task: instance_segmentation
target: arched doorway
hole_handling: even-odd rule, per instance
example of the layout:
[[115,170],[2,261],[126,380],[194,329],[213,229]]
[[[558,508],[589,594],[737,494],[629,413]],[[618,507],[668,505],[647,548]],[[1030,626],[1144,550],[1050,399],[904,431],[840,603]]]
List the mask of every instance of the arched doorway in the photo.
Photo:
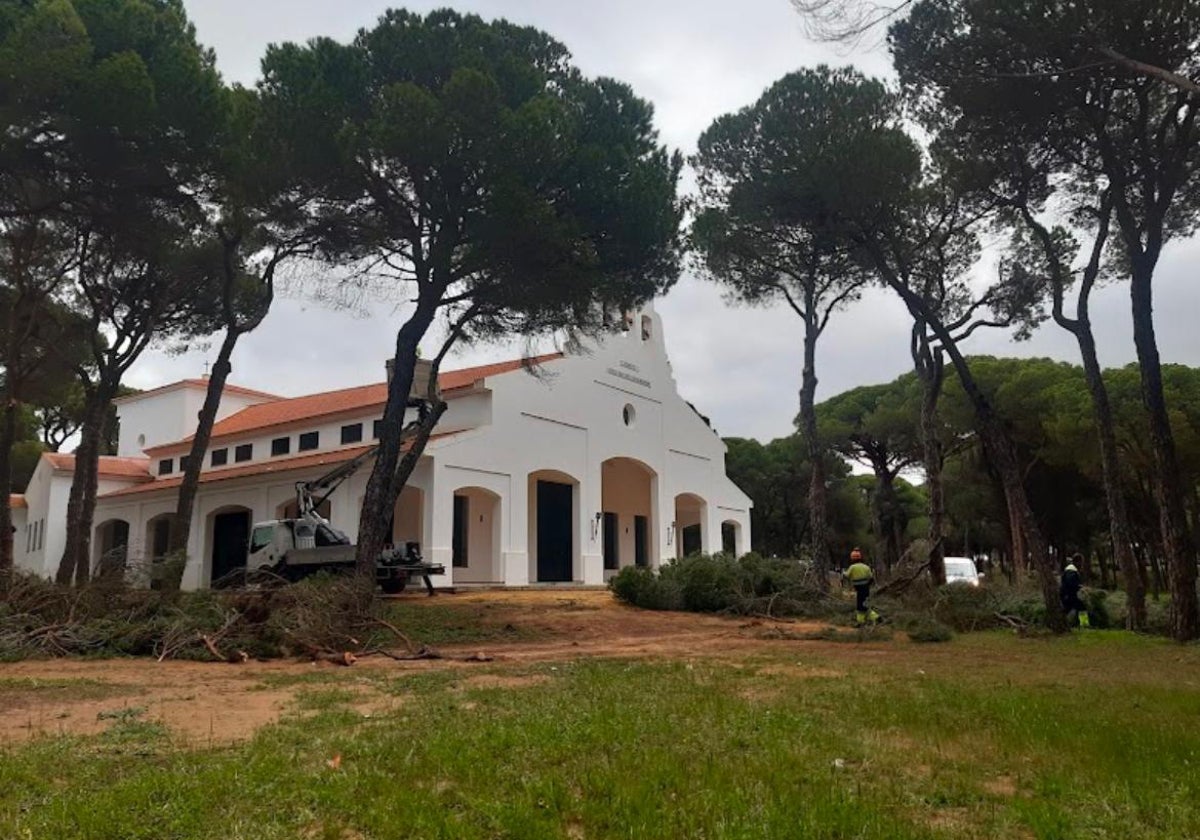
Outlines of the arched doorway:
[[130,526],[127,521],[120,519],[110,519],[96,526],[92,543],[93,557],[92,567],[97,575],[102,576],[123,574],[127,564]]
[[738,557],[745,553],[742,544],[741,524],[733,520],[725,520],[721,525],[722,552],[733,556]]
[[251,525],[252,513],[250,509],[240,506],[228,506],[213,512],[208,518],[207,529],[209,538],[210,582],[215,583],[245,568]]
[[579,481],[568,474],[553,470],[541,470],[530,473],[528,477],[529,541],[531,579],[540,582],[568,582],[576,580],[580,542],[576,524],[579,520]]
[[169,552],[170,532],[173,523],[176,519],[176,514],[172,512],[158,514],[147,521],[145,543],[147,559],[153,563],[158,563],[165,559]]
[[[146,524],[146,532],[144,546],[151,588],[159,588],[163,579],[163,564],[169,554],[170,536],[171,528],[177,517],[173,511],[152,517]],[[181,557],[177,562],[183,562]]]
[[703,498],[695,494],[686,493],[675,496],[674,540],[677,559],[706,551],[708,546],[707,523],[707,504]]
[[407,484],[397,498],[387,530],[389,545],[402,549],[410,542],[415,543],[423,551],[425,547],[424,542],[424,508],[425,494],[421,489]]
[[453,492],[452,566],[455,582],[501,583],[505,580],[500,560],[501,536],[501,499],[497,494],[481,487],[464,487]]
[[656,548],[650,536],[656,532],[657,473],[642,462],[628,457],[616,457],[604,461],[601,466],[601,498],[602,520],[600,524],[604,570],[608,578],[623,566],[657,566]]

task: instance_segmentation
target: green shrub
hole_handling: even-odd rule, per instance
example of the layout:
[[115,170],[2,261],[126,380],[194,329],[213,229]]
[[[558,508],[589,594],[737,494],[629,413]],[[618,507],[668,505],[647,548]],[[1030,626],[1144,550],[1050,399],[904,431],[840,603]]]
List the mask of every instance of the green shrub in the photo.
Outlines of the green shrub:
[[646,609],[659,610],[682,610],[683,599],[677,582],[670,577],[657,575],[650,568],[630,566],[624,568],[610,580],[609,587],[618,599],[631,605]]
[[728,612],[747,615],[770,613],[774,615],[808,616],[827,615],[833,602],[816,586],[810,570],[799,562],[750,554],[738,559],[725,554],[691,556],[666,563],[657,573],[646,568],[626,567],[610,580],[610,587],[619,600],[647,609],[684,610],[696,612]]
[[1096,589],[1085,592],[1085,601],[1087,605],[1089,622],[1090,626],[1099,629],[1107,629],[1113,626],[1112,618],[1108,606],[1108,597],[1109,593],[1101,589]]
[[960,584],[952,584],[937,588],[932,611],[933,618],[959,632],[966,632],[998,626],[1000,622],[996,614],[1001,608],[996,594],[987,587],[979,587]]
[[911,623],[906,629],[907,634],[913,642],[922,643],[937,643],[950,641],[954,636],[953,630],[945,624],[933,618],[923,615]]

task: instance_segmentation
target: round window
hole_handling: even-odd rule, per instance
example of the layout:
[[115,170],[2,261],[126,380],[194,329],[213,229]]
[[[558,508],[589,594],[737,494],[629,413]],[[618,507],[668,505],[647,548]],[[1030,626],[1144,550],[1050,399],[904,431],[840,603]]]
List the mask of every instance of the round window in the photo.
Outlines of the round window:
[[629,404],[625,404],[623,411],[623,421],[626,426],[633,426],[636,419],[636,411],[633,405]]

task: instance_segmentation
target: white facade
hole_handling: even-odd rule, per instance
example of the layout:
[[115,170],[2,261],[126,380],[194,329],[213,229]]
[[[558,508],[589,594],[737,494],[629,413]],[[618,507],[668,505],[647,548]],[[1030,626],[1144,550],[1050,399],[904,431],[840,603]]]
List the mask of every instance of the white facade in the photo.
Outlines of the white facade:
[[[630,329],[583,353],[546,360],[531,374],[515,363],[441,374],[443,394],[449,407],[395,508],[393,542],[418,541],[426,559],[446,566],[434,585],[567,583],[601,584],[620,567],[640,563],[654,567],[686,551],[750,550],[750,501],[724,474],[724,442],[676,391],[658,316],[650,309],[633,317]],[[216,425],[211,449],[227,449],[227,463],[214,467],[206,457],[190,539],[185,587],[198,588],[228,569],[251,523],[285,517],[295,498],[295,482],[317,478],[371,445],[373,422],[381,415],[385,385],[247,407],[246,397]],[[164,519],[175,510],[180,455],[186,454],[196,414],[177,389],[162,389],[147,396],[126,398],[121,405],[121,453],[130,451],[126,436],[157,442],[145,466],[156,478],[102,488],[95,517],[94,556],[127,529],[127,556],[150,559],[161,547]],[[46,513],[50,532],[62,534],[70,477],[44,472],[42,464],[26,496],[29,522]],[[369,463],[332,495],[327,513],[333,525],[355,539]],[[59,541],[23,558],[18,538],[18,563],[34,572],[52,574],[63,547]],[[289,454],[271,456],[272,441],[289,438]],[[236,464],[233,452],[252,443],[253,458]],[[317,448],[298,452],[301,434],[311,446],[317,431]],[[157,475],[163,460],[172,460],[172,470]],[[352,440],[359,423],[362,440]]]
[[[114,400],[120,426],[117,457],[142,457],[145,450],[182,440],[194,432],[198,415],[205,399],[207,384],[205,380],[185,380],[152,391]],[[274,396],[236,387],[227,387],[223,393],[216,417],[219,421],[249,406],[280,399]]]

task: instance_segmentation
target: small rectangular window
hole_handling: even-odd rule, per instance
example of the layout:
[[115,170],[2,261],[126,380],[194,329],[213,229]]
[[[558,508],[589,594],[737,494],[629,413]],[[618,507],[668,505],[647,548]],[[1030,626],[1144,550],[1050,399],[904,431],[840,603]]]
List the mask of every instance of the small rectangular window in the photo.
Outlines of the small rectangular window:
[[181,456],[179,463],[179,468],[181,472],[185,472],[187,470],[190,463],[190,456]]
[[272,440],[271,447],[271,456],[287,455],[290,451],[290,437],[283,437]]
[[376,440],[380,439],[382,428],[383,419],[378,419],[373,422],[373,438]]
[[314,432],[302,433],[299,437],[298,451],[307,451],[319,448],[319,432],[313,431]]
[[346,425],[341,427],[341,442],[343,445],[361,442],[363,435],[363,426],[360,422],[356,424]]
[[239,463],[252,460],[253,456],[253,444],[243,444],[235,447],[235,462]]
[[158,475],[162,476],[170,474],[174,471],[174,459],[163,459],[159,461],[158,468]]
[[215,467],[220,466],[225,466],[228,462],[228,448],[222,448],[211,451],[211,466]]

